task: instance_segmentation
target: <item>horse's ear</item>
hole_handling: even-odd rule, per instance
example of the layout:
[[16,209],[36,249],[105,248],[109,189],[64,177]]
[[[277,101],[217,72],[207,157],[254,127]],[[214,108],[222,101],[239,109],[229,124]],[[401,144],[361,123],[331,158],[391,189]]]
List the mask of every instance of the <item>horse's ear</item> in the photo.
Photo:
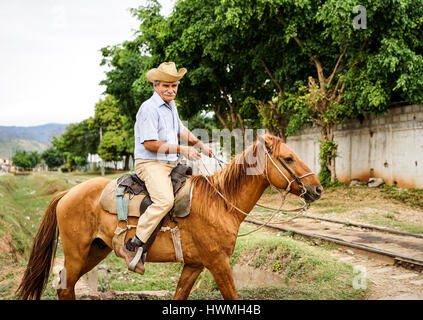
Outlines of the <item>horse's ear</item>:
[[273,145],[273,141],[269,135],[267,133],[264,137],[258,134],[257,135],[257,141],[262,144],[265,145],[266,149],[270,150]]
[[266,134],[265,137],[265,144],[268,149],[274,146],[272,145],[274,144],[273,141],[272,136],[268,134]]

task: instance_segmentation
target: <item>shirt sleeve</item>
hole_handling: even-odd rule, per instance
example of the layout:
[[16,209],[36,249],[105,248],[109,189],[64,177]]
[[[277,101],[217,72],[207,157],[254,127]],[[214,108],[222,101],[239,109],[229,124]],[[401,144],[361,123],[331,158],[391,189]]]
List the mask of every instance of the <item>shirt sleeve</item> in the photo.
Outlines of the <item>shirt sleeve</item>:
[[158,136],[158,132],[159,118],[157,112],[153,110],[147,106],[142,107],[138,115],[138,121],[139,142],[142,143],[147,140],[159,140]]

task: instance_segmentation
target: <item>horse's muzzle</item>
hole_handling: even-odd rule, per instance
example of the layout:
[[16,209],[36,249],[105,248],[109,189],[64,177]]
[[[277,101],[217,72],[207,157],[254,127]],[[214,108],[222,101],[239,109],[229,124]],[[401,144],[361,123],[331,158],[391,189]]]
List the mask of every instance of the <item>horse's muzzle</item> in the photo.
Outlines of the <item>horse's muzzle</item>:
[[304,194],[304,198],[307,203],[309,203],[317,200],[321,197],[323,189],[321,186],[309,186],[307,187],[306,188],[307,192]]

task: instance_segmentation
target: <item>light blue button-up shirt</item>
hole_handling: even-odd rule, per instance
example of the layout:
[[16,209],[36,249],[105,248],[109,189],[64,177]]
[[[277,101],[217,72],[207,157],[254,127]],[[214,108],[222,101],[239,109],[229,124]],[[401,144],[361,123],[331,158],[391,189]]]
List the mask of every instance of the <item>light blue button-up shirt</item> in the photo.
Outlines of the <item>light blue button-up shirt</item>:
[[136,122],[134,128],[135,141],[134,156],[135,159],[155,160],[178,161],[179,155],[175,154],[165,154],[152,152],[145,149],[144,145],[144,141],[149,140],[159,140],[171,144],[178,145],[178,136],[185,128],[181,121],[174,101],[170,101],[170,106],[166,104],[158,94],[155,91],[151,98],[145,101],[140,107],[136,116]]

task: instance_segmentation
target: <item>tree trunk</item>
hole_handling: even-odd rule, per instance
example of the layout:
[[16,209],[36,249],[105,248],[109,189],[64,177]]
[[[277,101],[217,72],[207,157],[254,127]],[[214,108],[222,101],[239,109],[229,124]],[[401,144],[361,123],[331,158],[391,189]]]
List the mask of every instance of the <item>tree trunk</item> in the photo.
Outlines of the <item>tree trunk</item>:
[[[335,158],[337,150],[337,147],[332,147],[331,152],[325,155],[326,165],[331,175],[331,182],[333,183],[336,181]],[[334,142],[334,124],[326,124],[321,127],[321,133],[323,141],[327,141]]]
[[286,126],[284,126],[282,127],[281,128],[278,134],[278,135],[282,140],[285,144],[287,140],[286,131]]

